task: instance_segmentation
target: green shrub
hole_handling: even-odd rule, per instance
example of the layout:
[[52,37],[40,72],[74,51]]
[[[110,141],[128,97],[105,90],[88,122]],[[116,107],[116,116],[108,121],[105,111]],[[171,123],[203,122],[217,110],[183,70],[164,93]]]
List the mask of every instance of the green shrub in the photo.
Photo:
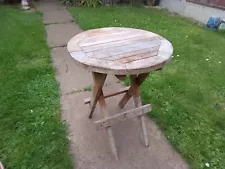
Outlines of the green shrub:
[[101,4],[101,1],[99,0],[81,0],[80,3],[81,7],[82,5],[90,7],[95,7]]
[[80,6],[97,7],[99,5],[105,5],[109,6],[114,5],[121,5],[125,4],[128,5],[126,4],[137,5],[142,4],[142,0],[62,0],[62,3],[67,4],[71,4],[75,6]]

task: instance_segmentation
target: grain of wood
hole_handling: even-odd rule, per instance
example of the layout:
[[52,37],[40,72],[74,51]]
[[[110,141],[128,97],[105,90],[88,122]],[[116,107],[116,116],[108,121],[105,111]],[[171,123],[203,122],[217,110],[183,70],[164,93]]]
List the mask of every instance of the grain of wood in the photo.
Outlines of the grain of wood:
[[[136,83],[135,83],[131,80],[132,85],[131,86],[125,94],[119,103],[119,105],[122,109],[129,100],[136,92],[137,89],[138,91],[138,89],[147,77],[148,77],[149,73],[143,73],[145,74],[141,74],[136,77],[137,79],[136,78]],[[135,75],[131,75],[132,78]]]
[[[107,134],[108,134],[109,142],[109,143],[113,157],[114,157],[115,161],[118,161],[118,156],[116,147],[115,142],[113,135],[112,129],[110,126],[106,128]],[[109,115],[106,105],[105,100],[102,89],[100,93],[99,103],[102,115],[103,118],[107,118]]]
[[145,105],[141,107],[139,107],[135,109],[130,110],[116,115],[103,119],[95,122],[97,130],[98,129],[99,129],[111,126],[118,123],[118,122],[123,121],[127,119],[142,115],[151,111],[151,107],[148,103],[148,105]]
[[93,72],[97,72],[106,74],[127,75],[137,74],[149,72],[159,69],[169,62],[173,52],[173,48],[170,42],[162,37],[154,33],[138,29],[126,28],[119,28],[114,27],[110,28],[103,28],[86,31],[79,34],[72,38],[68,43],[67,48],[71,56],[77,64],[86,69]]
[[125,45],[127,45],[138,42],[138,41],[147,40],[151,41],[152,40],[158,40],[156,39],[160,40],[163,38],[161,37],[156,35],[151,37],[146,36],[142,36],[136,37],[129,39],[123,39],[119,41],[112,41],[109,43],[102,43],[95,45],[88,46],[84,46],[80,47],[85,51],[83,52],[90,52],[98,50],[101,50],[114,47]]
[[[134,90],[133,94],[134,102],[136,108],[141,107],[142,107],[140,92],[140,86],[141,82],[143,82],[146,78],[147,77],[146,74],[142,74],[142,76],[132,75],[130,76],[131,82],[131,86],[134,86]],[[142,115],[138,117],[139,119],[142,131],[142,134],[143,142],[146,147],[149,146],[148,138],[147,133],[145,119],[143,115]]]
[[[122,88],[117,91],[108,93],[107,92],[104,96],[105,99],[111,97],[121,94],[122,94],[128,91],[129,87],[130,86]],[[90,104],[91,100],[91,98],[87,98],[84,100],[84,104]]]
[[92,96],[91,105],[91,110],[89,116],[89,118],[92,118],[93,113],[95,109],[97,103],[101,95],[103,85],[104,85],[105,80],[107,76],[106,74],[102,74],[94,72],[92,72],[93,79],[94,83],[94,88],[92,94],[93,92]]

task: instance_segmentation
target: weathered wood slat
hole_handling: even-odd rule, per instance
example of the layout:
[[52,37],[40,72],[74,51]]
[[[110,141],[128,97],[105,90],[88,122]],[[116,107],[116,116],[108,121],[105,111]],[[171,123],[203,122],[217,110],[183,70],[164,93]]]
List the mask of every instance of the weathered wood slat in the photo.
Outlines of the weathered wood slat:
[[70,52],[80,51],[81,49],[80,45],[78,44],[84,39],[86,39],[84,38],[88,36],[88,34],[86,33],[81,33],[75,36],[68,42],[67,47],[68,52],[72,53]]
[[[158,47],[153,47],[155,48],[147,48],[140,51],[141,50],[134,51],[129,53],[125,53],[117,55],[116,55],[109,57],[103,59],[106,61],[111,61],[117,63],[117,65],[124,65],[125,62],[126,64],[126,59],[128,59],[129,58],[137,55],[141,57],[142,56],[151,55],[152,52],[157,52]],[[122,60],[124,61],[120,63],[121,60]],[[122,56],[124,57],[121,57]]]
[[100,50],[102,50],[115,47],[119,46],[128,45],[133,43],[137,43],[139,40],[139,42],[142,41],[146,41],[161,40],[162,38],[162,37],[155,35],[151,35],[150,37],[148,36],[140,36],[128,39],[124,39],[116,41],[111,42],[103,43],[98,44],[89,46],[81,46],[81,47],[84,51],[85,52],[90,52]]
[[[107,60],[112,61],[116,59],[119,59],[124,57],[127,53],[132,56],[133,55],[137,54],[142,53],[142,50],[146,51],[147,50],[150,52],[152,48],[154,48],[159,47],[160,43],[160,41],[156,40],[153,41],[143,40],[142,41],[138,41],[138,42],[126,45],[119,46],[111,48],[107,48],[107,49],[90,52],[86,53],[87,56],[90,57],[94,58]],[[113,56],[117,56],[118,57],[113,57]]]
[[139,54],[135,55],[120,59],[121,60],[116,60],[119,62],[123,63],[127,63],[132,62],[137,60],[146,59],[147,58],[156,56],[158,52],[156,51],[152,51],[154,52],[149,53],[151,52],[143,54]]
[[72,52],[70,53],[72,58],[73,58],[79,61],[80,62],[87,62],[89,58],[88,57],[86,54],[81,51],[75,51],[77,52]]
[[[115,92],[111,92],[104,95],[104,98],[107,98],[112,97],[117,95],[122,94],[126,92],[127,92],[130,87],[129,86],[127,87],[122,88]],[[90,104],[91,100],[91,98],[88,98],[84,99],[84,104]]]
[[95,122],[97,130],[98,129],[109,127],[121,121],[125,121],[124,120],[138,116],[140,116],[151,111],[151,105],[147,104],[149,105],[144,105],[144,106],[133,109],[120,114],[115,115],[101,120]]
[[[111,42],[116,41],[127,39],[131,39],[133,38],[142,36],[147,35],[145,36],[149,36],[151,35],[146,32],[135,32],[131,29],[123,32],[119,32],[115,31],[114,33],[102,35],[100,36],[95,36],[89,37],[82,41],[80,44],[81,47],[94,45],[98,44]],[[152,36],[154,36],[153,33]]]
[[70,54],[78,65],[88,70],[93,72],[97,72],[105,74],[124,75],[140,74],[153,71],[161,68],[168,63],[171,57],[173,52],[173,48],[170,42],[158,35],[151,32],[146,31],[138,29],[126,28],[118,28],[113,27],[109,28],[103,28],[91,30],[82,33],[77,35],[70,40],[67,47]]

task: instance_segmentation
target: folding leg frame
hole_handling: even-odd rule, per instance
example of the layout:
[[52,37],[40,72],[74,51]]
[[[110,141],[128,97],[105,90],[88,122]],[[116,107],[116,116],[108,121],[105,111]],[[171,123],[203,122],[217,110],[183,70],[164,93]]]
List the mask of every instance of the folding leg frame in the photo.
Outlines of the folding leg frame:
[[[95,122],[97,129],[104,128],[106,129],[108,134],[110,147],[114,158],[117,162],[118,156],[114,139],[112,131],[111,126],[121,121],[123,121],[129,118],[136,117],[137,115],[140,120],[143,136],[142,135],[143,141],[145,146],[148,146],[148,139],[147,135],[146,126],[143,115],[148,112],[151,111],[151,107],[149,104],[147,105],[142,106],[141,102],[140,93],[140,86],[144,81],[147,77],[149,73],[142,74],[136,75],[131,75],[130,77],[131,81],[131,85],[130,87],[126,87],[116,92],[104,95],[102,90],[107,74],[103,74],[94,72],[92,72],[94,84],[94,86],[92,95],[92,99],[87,99],[85,100],[85,104],[90,104],[91,112],[90,110],[89,118],[92,118],[97,102],[99,102],[99,105],[102,113],[103,119],[100,120]],[[134,99],[135,106],[136,108],[116,115],[109,117],[109,114],[106,105],[105,98],[111,97],[122,93],[126,93],[125,94],[119,103],[120,108],[121,107],[122,109],[132,96]]]

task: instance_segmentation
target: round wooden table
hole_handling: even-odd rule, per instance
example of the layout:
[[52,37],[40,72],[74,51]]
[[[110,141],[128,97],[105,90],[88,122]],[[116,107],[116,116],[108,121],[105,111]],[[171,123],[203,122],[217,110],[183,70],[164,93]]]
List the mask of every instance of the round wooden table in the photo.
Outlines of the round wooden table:
[[[138,116],[140,120],[143,134],[143,141],[146,147],[148,144],[148,140],[144,117],[143,115],[151,110],[151,105],[146,105],[142,106],[141,101],[139,88],[151,71],[160,70],[163,66],[169,62],[173,52],[173,48],[170,42],[164,38],[158,35],[148,31],[138,29],[110,27],[111,28],[103,28],[85,31],[75,36],[68,42],[67,49],[71,56],[78,65],[92,72],[94,84],[92,99],[86,99],[85,103],[90,105],[91,109],[89,117],[91,119],[97,103],[98,102],[104,115],[103,119],[95,122],[97,128],[106,128],[108,133],[110,146],[115,159],[118,160],[118,157],[111,127],[113,125],[128,118],[134,117]],[[133,97],[136,108],[110,117],[106,107],[105,98],[111,97],[123,93],[125,93],[119,104],[122,109],[132,96]],[[123,79],[128,75],[130,75],[131,85],[114,93],[104,94],[102,90],[107,74],[114,74],[118,79]]]

